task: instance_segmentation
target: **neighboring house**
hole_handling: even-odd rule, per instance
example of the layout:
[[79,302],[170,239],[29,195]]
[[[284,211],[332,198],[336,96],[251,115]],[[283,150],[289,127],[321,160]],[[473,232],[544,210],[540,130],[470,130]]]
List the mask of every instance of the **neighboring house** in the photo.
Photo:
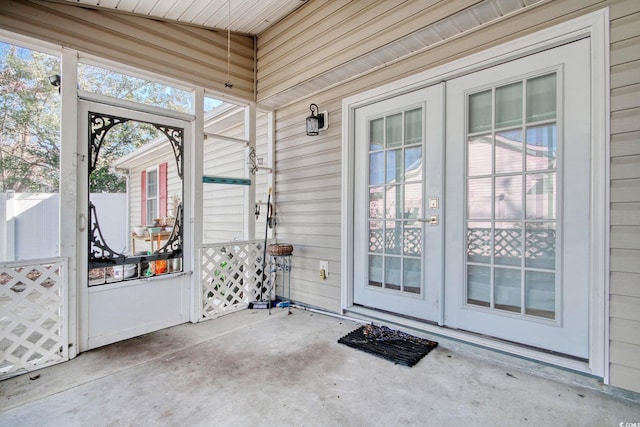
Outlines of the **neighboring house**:
[[[37,0],[20,0],[0,5],[1,28],[176,79],[272,110],[275,118],[263,134],[275,136],[274,184],[278,221],[277,238],[295,245],[290,297],[297,302],[332,312],[392,321],[593,375],[616,387],[640,392],[640,191],[640,3],[634,0],[448,1],[354,1],[312,0],[255,37],[233,35],[232,89],[228,89],[224,35],[179,24]],[[130,163],[131,224],[144,220],[142,205],[153,199],[133,195],[160,165],[167,163],[167,196],[173,193],[170,156],[159,149]],[[303,133],[311,102],[328,111],[329,127],[314,138]],[[414,147],[422,147],[421,165],[404,169],[402,162],[374,162],[379,150],[381,158],[410,159]],[[397,199],[418,187],[422,187],[409,218],[404,217]],[[375,167],[382,167],[380,177],[398,176],[395,182],[370,181]],[[318,260],[331,262],[327,280],[318,276]],[[219,163],[226,155],[218,151],[209,152]],[[207,213],[190,212],[196,224]],[[406,235],[421,245],[399,243]],[[518,241],[508,249],[502,238]],[[510,149],[516,141],[524,141],[522,148]],[[203,239],[197,236],[186,244],[199,244]]]
[[[132,231],[137,226],[153,226],[156,219],[169,218],[170,223],[176,218],[176,204],[183,200],[183,185],[189,185],[189,181],[184,184],[177,171],[177,162],[171,146],[165,137],[160,137],[114,162],[111,167],[124,173],[127,178],[127,192],[129,211],[129,226]],[[245,147],[241,142],[230,141],[229,138],[243,139],[244,125],[243,108],[225,106],[219,110],[209,113],[205,127],[208,136],[204,140],[203,156],[202,160],[204,175],[225,178],[244,178],[246,158]],[[203,217],[202,243],[217,243],[244,239],[244,200],[245,186],[228,184],[208,184],[203,189]],[[257,114],[258,130],[256,142],[256,155],[265,165],[269,157],[269,152],[266,135],[266,114]],[[267,180],[266,173],[258,173],[256,179],[258,201],[266,202]],[[264,239],[264,213],[262,218],[255,218],[255,235],[246,237],[252,239]]]

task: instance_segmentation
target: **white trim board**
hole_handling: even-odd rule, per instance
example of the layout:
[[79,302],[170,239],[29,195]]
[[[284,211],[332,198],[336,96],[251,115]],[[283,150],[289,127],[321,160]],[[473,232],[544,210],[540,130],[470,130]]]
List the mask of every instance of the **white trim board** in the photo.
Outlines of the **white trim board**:
[[[342,103],[342,136],[343,140],[342,159],[342,238],[341,311],[353,310],[353,195],[354,172],[352,166],[354,159],[354,136],[355,108],[442,82],[587,37],[591,38],[591,82],[592,104],[591,116],[592,154],[592,176],[598,178],[592,181],[592,214],[590,228],[593,232],[591,239],[590,303],[589,364],[577,366],[574,360],[562,358],[547,361],[541,352],[536,352],[532,358],[603,378],[606,385],[609,381],[609,309],[608,305],[609,285],[609,235],[609,188],[610,176],[608,163],[610,134],[609,109],[609,9],[605,8],[521,38],[376,88],[345,98]],[[440,328],[437,333],[472,342],[478,341],[471,335]],[[482,338],[482,345],[499,350],[506,351],[494,340]]]

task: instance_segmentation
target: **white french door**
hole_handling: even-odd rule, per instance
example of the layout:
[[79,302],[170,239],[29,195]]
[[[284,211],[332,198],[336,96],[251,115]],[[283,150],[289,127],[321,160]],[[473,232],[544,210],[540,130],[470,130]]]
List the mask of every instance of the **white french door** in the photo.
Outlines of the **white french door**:
[[356,109],[355,173],[354,240],[354,303],[431,321],[438,321],[442,273],[442,229],[440,214],[442,191],[442,121],[443,101],[442,86],[438,85]]
[[447,224],[445,310],[445,323],[450,326],[588,359],[589,316],[590,204],[591,163],[590,110],[590,58],[589,39],[584,39],[447,82]]
[[465,330],[585,359],[589,357],[589,317],[590,269],[591,188],[590,59],[590,40],[584,39],[449,80],[443,83],[355,109],[354,186],[354,271],[353,304],[441,323],[451,328]]

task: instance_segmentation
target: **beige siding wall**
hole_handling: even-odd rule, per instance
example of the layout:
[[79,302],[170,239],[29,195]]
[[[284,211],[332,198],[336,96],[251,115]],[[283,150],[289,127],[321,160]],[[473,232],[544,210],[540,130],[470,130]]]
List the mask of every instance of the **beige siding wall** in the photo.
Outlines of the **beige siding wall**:
[[614,2],[611,9],[611,151],[611,242],[610,309],[611,327],[610,366],[611,384],[640,392],[640,2]]
[[[243,238],[244,193],[247,187],[238,185],[214,184],[203,184],[203,244],[225,242]],[[244,178],[244,146],[240,143],[221,140],[208,137],[204,142],[203,171],[205,175],[238,178]],[[236,123],[227,129],[217,129],[207,128],[208,132],[219,134],[244,140],[244,131],[243,112],[240,111],[227,121]]]
[[[346,97],[543,29],[569,19],[607,6],[611,6],[612,156],[611,306],[611,384],[640,392],[640,245],[640,96],[640,14],[638,1],[555,0],[432,48],[408,58],[284,106],[276,111],[276,183],[279,218],[278,239],[295,245],[294,267],[292,271],[292,299],[334,311],[340,311],[341,227],[341,137],[342,99]],[[266,99],[331,68],[351,57],[359,55],[468,6],[469,2],[456,0],[443,2],[358,2],[315,0],[258,37],[258,100]],[[330,128],[316,138],[304,135],[304,120],[311,102],[330,113]],[[318,260],[330,261],[330,277],[323,281],[319,279]],[[302,43],[300,48],[291,48],[298,39],[314,44],[314,50]]]
[[227,80],[227,39],[226,34],[192,26],[159,21],[100,10],[92,10],[76,6],[36,0],[0,0],[0,28],[72,48],[87,53],[123,63],[146,70],[245,99],[254,99],[254,38],[232,34],[231,90],[226,89],[224,84]]
[[[203,244],[226,242],[244,238],[244,197],[245,191],[249,191],[249,187],[238,185],[212,184],[204,184],[203,193]],[[213,138],[209,138],[205,140],[203,164],[204,174],[208,175],[235,178],[244,178],[246,158],[245,149],[242,144]],[[215,126],[206,129],[208,132],[244,140],[244,111],[241,110],[225,121],[227,125],[223,127]],[[264,167],[268,166],[267,139],[267,114],[257,113],[256,150],[257,156],[264,159]],[[267,199],[267,182],[268,174],[261,171],[256,176],[255,183],[256,201],[261,200],[266,203]],[[254,236],[249,236],[249,239],[264,239],[264,230],[266,214],[264,205],[260,216],[256,222]],[[253,210],[247,214],[252,216]]]

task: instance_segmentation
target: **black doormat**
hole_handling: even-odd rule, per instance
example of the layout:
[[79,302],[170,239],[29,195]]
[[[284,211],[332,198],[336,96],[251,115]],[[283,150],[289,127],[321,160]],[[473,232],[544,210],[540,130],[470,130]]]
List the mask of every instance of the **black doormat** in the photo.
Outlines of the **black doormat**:
[[433,349],[437,347],[438,343],[433,341],[417,337],[411,335],[400,331],[396,331],[384,326],[364,325],[339,339],[338,343],[344,344],[353,348],[358,349],[401,365],[412,367],[416,364]]

